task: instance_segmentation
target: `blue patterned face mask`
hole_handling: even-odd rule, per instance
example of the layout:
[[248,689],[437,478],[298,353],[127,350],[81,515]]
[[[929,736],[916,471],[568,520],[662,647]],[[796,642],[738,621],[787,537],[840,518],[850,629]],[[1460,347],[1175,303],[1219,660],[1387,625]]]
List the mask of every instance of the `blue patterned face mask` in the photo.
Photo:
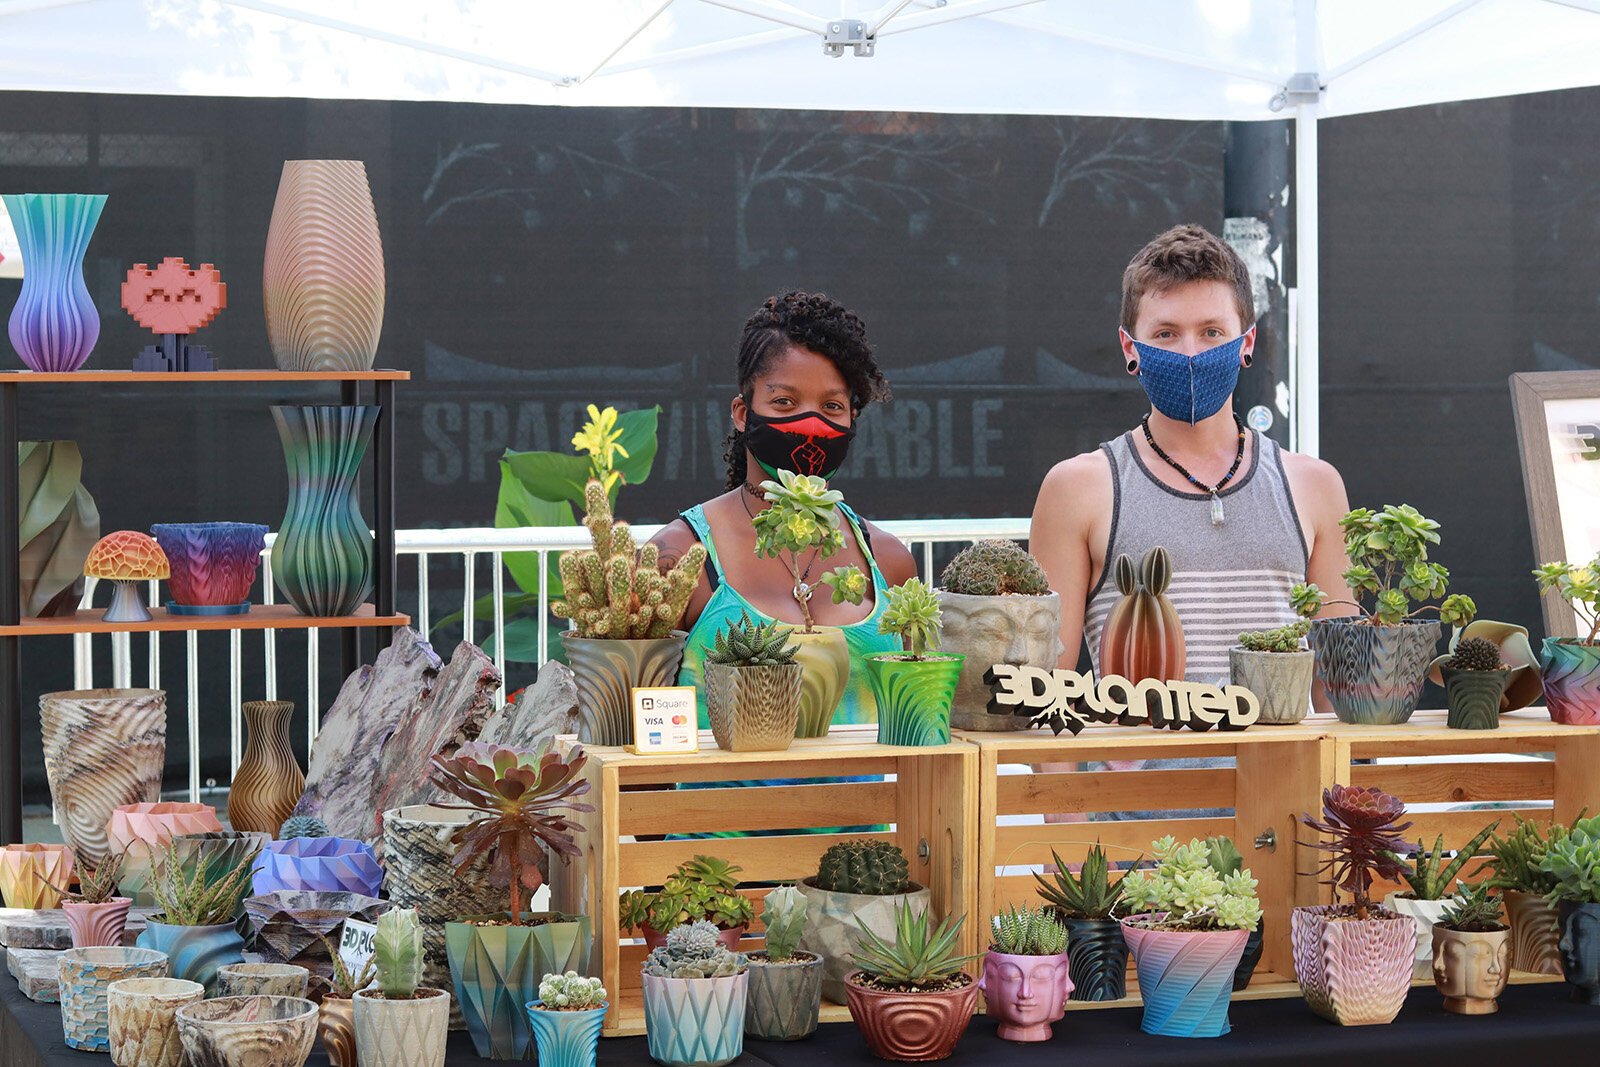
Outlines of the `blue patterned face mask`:
[[1240,369],[1240,351],[1248,331],[1238,338],[1189,357],[1183,354],[1129,338],[1139,355],[1138,373],[1140,381],[1152,404],[1160,413],[1174,420],[1194,424],[1217,413],[1235,390]]

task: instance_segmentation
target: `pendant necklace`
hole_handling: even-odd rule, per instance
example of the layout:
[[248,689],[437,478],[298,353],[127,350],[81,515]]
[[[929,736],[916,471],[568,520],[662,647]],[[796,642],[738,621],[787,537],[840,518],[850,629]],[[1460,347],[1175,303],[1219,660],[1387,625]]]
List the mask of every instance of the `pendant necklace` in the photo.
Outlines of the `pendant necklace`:
[[1231,466],[1225,476],[1213,486],[1208,486],[1198,480],[1185,468],[1169,456],[1156,442],[1151,435],[1148,412],[1141,421],[1144,439],[1156,455],[1203,493],[1209,494],[1211,499],[1211,525],[1220,527],[1224,524],[1225,516],[1220,491],[1230,483],[1240,467],[1245,450],[1246,428],[1236,413],[1234,417],[1238,430],[1236,455]]
[[[820,547],[814,550],[804,569],[792,587],[791,594],[798,604],[804,606],[812,597],[815,587],[807,582],[820,551]],[[747,481],[743,483],[740,499],[753,524],[755,516],[745,495],[747,493],[765,502],[765,497]]]

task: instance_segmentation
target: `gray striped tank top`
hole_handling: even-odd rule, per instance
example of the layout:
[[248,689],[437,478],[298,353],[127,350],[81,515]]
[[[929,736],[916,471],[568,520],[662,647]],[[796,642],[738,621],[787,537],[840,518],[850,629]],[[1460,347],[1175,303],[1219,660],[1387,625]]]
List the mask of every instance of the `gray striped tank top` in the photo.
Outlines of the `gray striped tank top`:
[[1180,618],[1186,645],[1186,681],[1226,685],[1229,672],[1228,651],[1241,631],[1276,627],[1295,621],[1289,590],[1305,578],[1309,554],[1283,468],[1279,445],[1253,431],[1252,461],[1242,477],[1219,493],[1226,513],[1223,526],[1212,525],[1210,495],[1176,490],[1158,481],[1134,448],[1132,431],[1102,445],[1113,469],[1113,514],[1104,567],[1086,608],[1084,634],[1097,666],[1100,641],[1109,612],[1121,594],[1107,576],[1117,555],[1128,554],[1137,563],[1152,546],[1163,545],[1172,559],[1173,577],[1167,593]]

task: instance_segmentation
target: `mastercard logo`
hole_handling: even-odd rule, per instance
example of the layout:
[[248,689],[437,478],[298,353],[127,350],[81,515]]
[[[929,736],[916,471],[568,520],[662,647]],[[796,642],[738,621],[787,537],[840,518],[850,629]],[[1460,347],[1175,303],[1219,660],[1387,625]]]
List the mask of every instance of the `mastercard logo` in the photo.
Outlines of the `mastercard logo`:
[[686,715],[679,714],[673,716],[671,722],[672,720],[673,725],[679,725],[679,726],[687,724],[688,720]]

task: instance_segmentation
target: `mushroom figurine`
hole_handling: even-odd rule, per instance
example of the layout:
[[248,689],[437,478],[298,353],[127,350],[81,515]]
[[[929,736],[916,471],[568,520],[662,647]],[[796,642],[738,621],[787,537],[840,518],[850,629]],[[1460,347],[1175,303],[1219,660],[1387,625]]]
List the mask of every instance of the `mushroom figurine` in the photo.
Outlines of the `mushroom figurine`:
[[170,571],[168,559],[154,538],[136,531],[118,531],[101,538],[90,551],[84,566],[84,576],[113,582],[114,593],[110,605],[102,617],[105,622],[149,622],[152,617],[140,595],[139,584],[151,580],[168,579]]

